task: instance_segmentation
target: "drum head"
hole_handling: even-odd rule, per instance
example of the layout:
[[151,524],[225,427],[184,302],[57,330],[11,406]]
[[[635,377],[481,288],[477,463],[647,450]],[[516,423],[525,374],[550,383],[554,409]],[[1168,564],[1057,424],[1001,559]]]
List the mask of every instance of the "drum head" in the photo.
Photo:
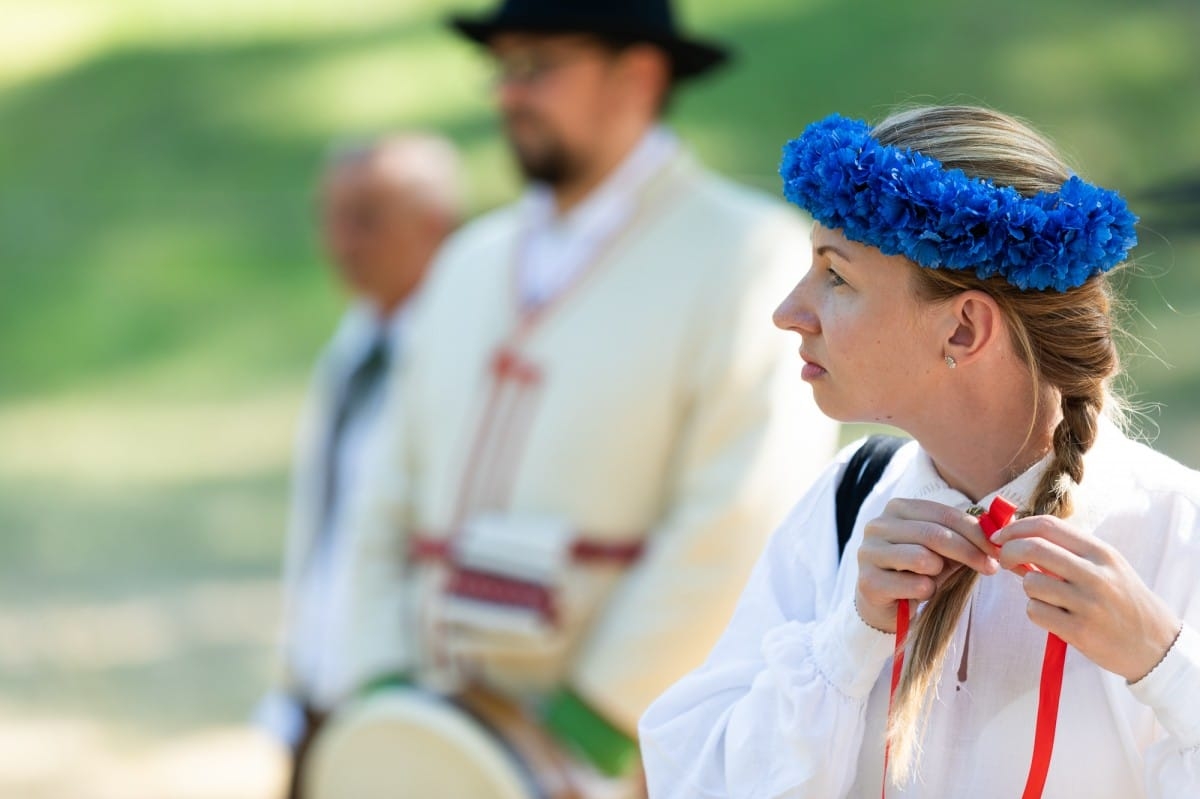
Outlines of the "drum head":
[[533,794],[521,772],[510,756],[481,725],[463,711],[441,699],[409,689],[400,688],[376,693],[339,711],[315,740],[303,774],[306,799],[529,799]]

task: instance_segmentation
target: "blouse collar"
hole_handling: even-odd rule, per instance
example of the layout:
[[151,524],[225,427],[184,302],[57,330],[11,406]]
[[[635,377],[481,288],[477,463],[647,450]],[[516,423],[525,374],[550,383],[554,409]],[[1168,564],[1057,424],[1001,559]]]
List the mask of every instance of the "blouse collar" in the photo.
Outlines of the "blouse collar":
[[[937,471],[932,460],[926,451],[918,446],[915,456],[910,467],[900,479],[895,495],[937,502],[964,510],[974,505],[988,508],[995,497],[1002,496],[1023,511],[1028,512],[1037,484],[1052,460],[1052,453],[1048,453],[1029,468],[1006,484],[974,503],[966,495],[947,484]],[[1107,503],[1105,498],[1112,489],[1111,467],[1120,460],[1119,444],[1124,438],[1117,426],[1105,416],[1099,421],[1096,441],[1085,457],[1085,472],[1082,484],[1074,489],[1076,512],[1073,517],[1081,526],[1088,527],[1091,520],[1100,518]]]
[[948,485],[937,471],[931,458],[924,449],[918,449],[912,467],[902,479],[897,495],[937,502],[964,510],[975,504],[987,508],[995,497],[1002,496],[1022,510],[1027,510],[1038,482],[1051,460],[1050,453],[1008,483],[985,496],[977,503],[958,490]]

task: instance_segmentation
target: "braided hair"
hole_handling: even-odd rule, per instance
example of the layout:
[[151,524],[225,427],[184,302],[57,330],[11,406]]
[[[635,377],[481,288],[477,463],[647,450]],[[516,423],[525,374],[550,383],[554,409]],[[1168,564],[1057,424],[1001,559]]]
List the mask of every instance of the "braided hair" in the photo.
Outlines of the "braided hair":
[[[984,290],[996,300],[1008,323],[1014,349],[1029,370],[1035,387],[1052,389],[1049,395],[1059,397],[1061,418],[1053,432],[1051,460],[1034,491],[1027,513],[1067,518],[1073,511],[1071,490],[1084,479],[1084,455],[1095,442],[1100,418],[1109,403],[1111,382],[1120,369],[1112,310],[1114,300],[1107,275],[1098,275],[1068,292],[1023,292],[1000,278],[981,280],[968,270],[937,270],[912,267],[918,297],[936,303],[968,290]],[[920,107],[896,113],[877,125],[872,134],[883,144],[912,148],[966,174],[1010,186],[1027,196],[1059,189],[1071,173],[1049,143],[1021,121],[988,109],[964,106]],[[943,584],[912,623],[904,671],[895,696],[888,733],[894,782],[903,783],[911,772],[923,722],[951,640],[979,577],[975,571],[962,567]],[[1034,415],[1036,419],[1038,396],[1035,388]]]

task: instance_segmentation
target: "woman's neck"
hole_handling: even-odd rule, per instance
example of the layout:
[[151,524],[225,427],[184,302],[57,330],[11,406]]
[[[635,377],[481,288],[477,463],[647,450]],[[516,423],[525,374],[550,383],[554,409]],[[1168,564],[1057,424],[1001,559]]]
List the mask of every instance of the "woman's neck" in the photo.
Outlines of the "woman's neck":
[[1043,389],[1038,392],[1036,411],[1031,402],[1032,386],[1027,384],[1024,390],[993,391],[985,394],[973,393],[961,398],[952,408],[942,408],[937,415],[931,414],[925,429],[910,430],[930,457],[940,476],[952,487],[976,502],[1007,484],[1041,460],[1052,448],[1054,430],[1061,416],[1058,393],[1051,389]]

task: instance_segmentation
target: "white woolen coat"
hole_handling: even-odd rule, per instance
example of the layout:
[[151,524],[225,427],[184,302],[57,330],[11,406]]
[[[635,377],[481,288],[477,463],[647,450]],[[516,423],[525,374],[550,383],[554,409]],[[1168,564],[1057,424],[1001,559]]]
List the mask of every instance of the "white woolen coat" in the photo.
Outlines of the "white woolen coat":
[[[811,263],[808,223],[786,206],[710,174],[681,152],[642,191],[633,222],[602,251],[571,287],[532,318],[521,315],[513,277],[522,239],[517,207],[501,209],[459,232],[440,255],[412,328],[400,385],[404,408],[392,420],[373,489],[361,497],[353,654],[359,679],[394,669],[412,670],[433,683],[453,683],[466,671],[521,696],[534,698],[564,683],[628,734],[651,699],[704,658],[724,627],[768,533],[834,453],[837,426],[819,413],[801,380],[795,339],[772,327],[771,313]],[[645,544],[644,554],[634,565],[567,563],[555,589],[558,624],[543,635],[479,636],[444,621],[445,565],[409,559],[413,536],[446,540],[483,512],[492,512],[537,536],[535,519],[557,519],[593,541]],[[519,366],[501,381],[493,368],[500,351]]]

